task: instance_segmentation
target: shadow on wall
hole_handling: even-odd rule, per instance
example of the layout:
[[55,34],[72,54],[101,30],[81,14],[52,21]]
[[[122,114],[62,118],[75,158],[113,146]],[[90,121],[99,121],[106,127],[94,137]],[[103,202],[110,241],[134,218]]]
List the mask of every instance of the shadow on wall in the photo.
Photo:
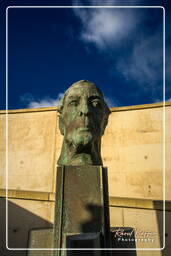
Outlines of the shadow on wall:
[[[27,248],[29,231],[30,229],[45,228],[49,228],[53,226],[52,223],[49,222],[20,207],[13,203],[9,201],[8,204],[8,247],[11,248]],[[7,250],[6,247],[5,243],[6,239],[6,200],[2,198],[0,200],[0,251],[0,255],[7,256],[25,256],[27,255],[27,251],[22,250],[16,251],[18,250]]]
[[[156,215],[158,227],[160,238],[160,247],[162,248],[164,246],[163,241],[164,240],[163,238],[165,235],[165,249],[163,250],[161,250],[161,255],[164,256],[170,256],[171,250],[170,238],[171,226],[171,212],[169,211],[165,211],[165,225],[166,231],[165,229],[165,234],[163,234],[163,211],[161,210],[156,210]],[[154,208],[156,208],[158,207],[158,203],[154,201],[153,200]],[[167,203],[169,207],[170,202],[166,202],[166,210],[167,208]]]

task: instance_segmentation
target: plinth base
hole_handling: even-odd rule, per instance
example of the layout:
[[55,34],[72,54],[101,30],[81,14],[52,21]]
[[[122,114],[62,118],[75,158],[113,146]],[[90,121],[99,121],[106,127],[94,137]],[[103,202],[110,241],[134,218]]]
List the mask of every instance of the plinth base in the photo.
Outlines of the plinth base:
[[[99,248],[105,247],[106,248],[110,247],[109,221],[108,198],[108,192],[107,169],[100,166],[66,166],[62,167],[58,167],[57,172],[57,186],[55,215],[54,234],[54,248],[67,248],[66,242],[67,238],[70,234],[100,233],[102,238],[99,244]],[[55,256],[60,255],[66,255],[64,254],[56,253]],[[91,248],[90,245],[87,244],[87,248]],[[78,249],[79,247],[79,241],[78,244]]]

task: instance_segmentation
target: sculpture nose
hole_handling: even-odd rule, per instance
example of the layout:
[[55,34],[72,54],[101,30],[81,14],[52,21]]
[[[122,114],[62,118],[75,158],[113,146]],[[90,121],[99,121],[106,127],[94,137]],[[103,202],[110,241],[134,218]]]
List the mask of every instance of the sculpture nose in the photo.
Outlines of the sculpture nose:
[[80,115],[89,115],[89,107],[87,102],[85,101],[84,103],[83,101],[80,107]]

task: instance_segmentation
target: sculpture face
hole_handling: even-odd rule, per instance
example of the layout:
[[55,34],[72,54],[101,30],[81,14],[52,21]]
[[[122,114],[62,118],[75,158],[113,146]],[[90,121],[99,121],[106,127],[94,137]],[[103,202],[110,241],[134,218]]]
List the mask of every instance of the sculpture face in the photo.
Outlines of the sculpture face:
[[84,86],[80,86],[78,85],[70,90],[65,100],[65,104],[63,112],[64,123],[65,129],[65,138],[67,142],[71,143],[76,147],[80,145],[86,145],[92,142],[92,140],[102,135],[102,131],[103,115],[104,115],[103,110],[103,103],[101,98],[97,90],[90,85]]
[[[96,152],[101,149],[95,149],[95,147],[99,147],[98,145],[102,136],[104,132],[105,127],[107,123],[107,119],[109,111],[105,103],[102,95],[95,85],[87,81],[83,81],[85,80],[76,83],[68,89],[64,97],[62,110],[60,118],[60,124],[61,132],[64,136],[64,142],[68,147],[68,158],[77,158],[82,156],[85,160],[90,154],[90,159],[94,149],[94,154],[97,155],[101,153]],[[81,160],[77,161],[73,165],[80,164],[93,164],[93,160],[88,160],[88,162]],[[94,164],[101,164],[100,156],[93,157],[99,158],[99,161],[96,159]],[[68,165],[67,160],[63,162]]]

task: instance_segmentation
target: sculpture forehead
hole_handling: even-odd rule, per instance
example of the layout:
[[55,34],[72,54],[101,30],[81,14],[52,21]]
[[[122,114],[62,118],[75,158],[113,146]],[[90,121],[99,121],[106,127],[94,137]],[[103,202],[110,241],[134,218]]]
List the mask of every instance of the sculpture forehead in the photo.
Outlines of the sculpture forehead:
[[83,83],[79,84],[79,83],[75,85],[70,87],[68,90],[67,96],[65,97],[70,97],[76,95],[81,96],[85,96],[89,97],[93,95],[101,96],[101,95],[98,91],[98,90],[95,85],[94,85],[90,83]]

